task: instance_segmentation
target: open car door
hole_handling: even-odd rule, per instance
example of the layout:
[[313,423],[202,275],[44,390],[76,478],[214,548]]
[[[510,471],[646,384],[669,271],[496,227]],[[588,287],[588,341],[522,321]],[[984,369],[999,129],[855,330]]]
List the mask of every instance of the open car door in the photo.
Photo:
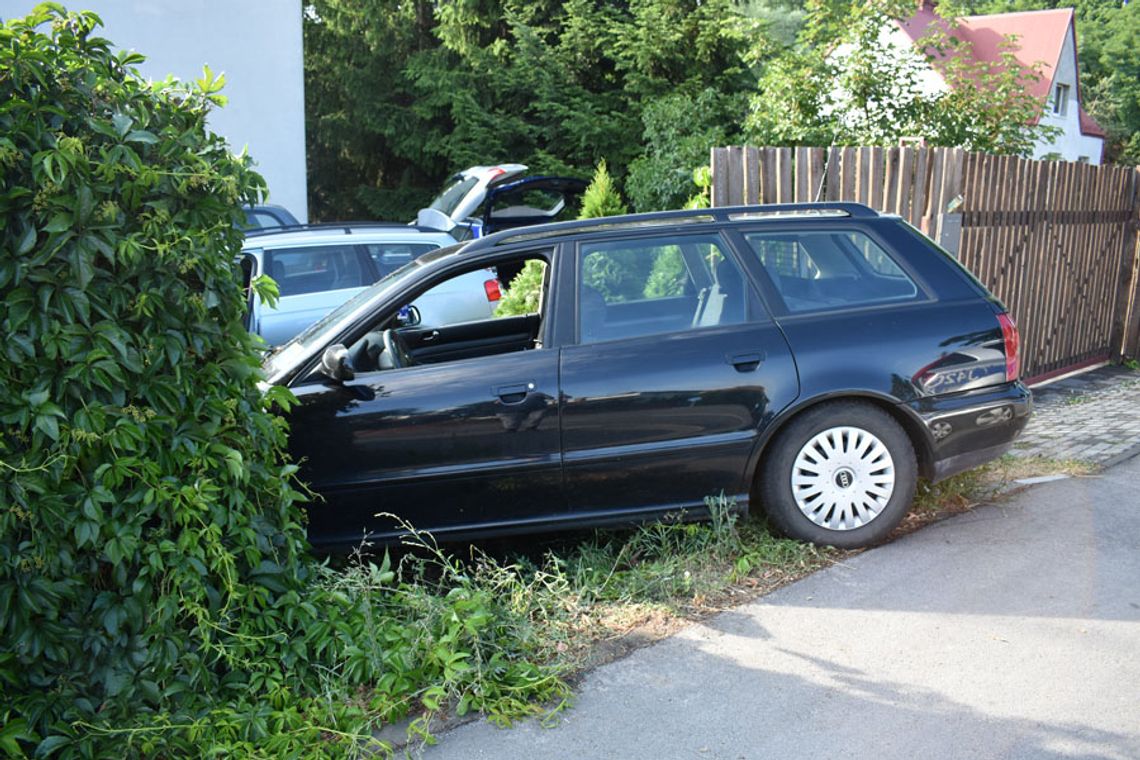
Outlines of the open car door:
[[537,176],[509,181],[490,188],[482,208],[482,230],[485,235],[507,229],[574,219],[579,215],[582,196],[589,183],[578,178]]

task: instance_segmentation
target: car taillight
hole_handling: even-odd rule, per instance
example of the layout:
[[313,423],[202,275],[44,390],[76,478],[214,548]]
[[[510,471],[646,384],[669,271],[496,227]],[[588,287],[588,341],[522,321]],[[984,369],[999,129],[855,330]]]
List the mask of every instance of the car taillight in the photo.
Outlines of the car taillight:
[[1019,351],[1020,338],[1018,329],[1012,317],[1005,313],[1000,313],[997,318],[1001,327],[1004,347],[1006,370],[1006,381],[1011,382],[1018,379],[1020,370]]
[[488,302],[492,302],[500,300],[502,296],[499,283],[497,279],[489,279],[484,282],[484,286]]

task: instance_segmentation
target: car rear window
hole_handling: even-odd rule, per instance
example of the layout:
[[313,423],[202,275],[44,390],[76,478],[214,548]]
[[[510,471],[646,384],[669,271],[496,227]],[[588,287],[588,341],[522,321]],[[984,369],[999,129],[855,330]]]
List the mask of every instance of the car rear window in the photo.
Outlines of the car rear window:
[[914,281],[901,269],[889,253],[866,234],[855,230],[830,230],[809,232],[747,233],[745,237],[751,250],[763,266],[790,312],[806,312],[912,299],[919,293]]
[[363,264],[353,245],[333,245],[286,249],[267,250],[265,254],[265,271],[278,285],[280,296],[284,297],[333,290],[361,287],[371,284],[373,277]]

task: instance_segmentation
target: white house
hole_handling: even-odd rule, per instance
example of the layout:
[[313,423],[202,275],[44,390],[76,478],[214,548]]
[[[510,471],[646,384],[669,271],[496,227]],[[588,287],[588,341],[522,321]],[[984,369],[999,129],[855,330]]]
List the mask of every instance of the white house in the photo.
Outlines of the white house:
[[[302,3],[296,0],[89,0],[73,5],[96,12],[106,25],[98,33],[122,48],[136,50],[148,58],[138,68],[142,74],[158,81],[172,75],[187,82],[201,78],[204,64],[225,76],[227,105],[211,113],[210,127],[225,138],[236,153],[246,146],[268,184],[271,202],[287,207],[301,221],[307,220],[302,23]],[[0,0],[0,19],[27,15],[40,0]]]
[[[1071,8],[963,17],[951,21],[937,16],[930,2],[924,2],[912,17],[895,23],[886,33],[892,45],[911,47],[935,28],[970,44],[975,59],[981,61],[1000,61],[1003,40],[1012,35],[1016,38],[1015,58],[1025,67],[1039,66],[1041,78],[1030,86],[1030,91],[1046,106],[1041,122],[1062,129],[1058,137],[1040,140],[1033,153],[1034,158],[1059,157],[1065,160],[1101,164],[1106,133],[1083,108],[1079,84],[1074,12]],[[935,89],[949,87],[934,64],[929,75],[923,77],[924,84]]]

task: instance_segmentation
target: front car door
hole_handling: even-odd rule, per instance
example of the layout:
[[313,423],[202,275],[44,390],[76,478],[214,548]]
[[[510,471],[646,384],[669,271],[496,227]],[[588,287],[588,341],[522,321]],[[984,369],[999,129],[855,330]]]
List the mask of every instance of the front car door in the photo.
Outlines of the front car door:
[[[483,325],[487,338],[479,338],[480,322],[440,332],[439,341],[452,336],[468,344],[467,350],[455,350],[456,358],[426,357],[433,362],[385,369],[368,361],[370,342],[379,329],[393,326],[402,304],[390,304],[370,325],[364,324],[345,342],[357,365],[355,378],[338,383],[314,373],[291,387],[301,403],[291,412],[293,456],[303,463],[302,477],[325,499],[310,506],[310,539],[320,546],[343,547],[358,544],[365,533],[388,539],[403,532],[396,520],[378,515],[391,512],[417,529],[428,530],[442,538],[562,515],[558,382],[558,350],[543,347],[541,314],[514,322],[532,324],[538,333],[505,349],[498,323],[490,319]],[[420,284],[419,290],[436,285],[464,272],[451,271]],[[550,250],[525,255],[554,263]],[[487,344],[485,353],[474,347]]]
[[572,268],[564,271],[577,295],[577,341],[562,350],[561,371],[564,474],[569,508],[593,520],[652,517],[671,510],[700,510],[706,498],[723,492],[745,506],[751,484],[743,476],[761,430],[799,394],[796,369],[782,332],[766,313],[728,244],[717,234],[676,234],[579,243]]

